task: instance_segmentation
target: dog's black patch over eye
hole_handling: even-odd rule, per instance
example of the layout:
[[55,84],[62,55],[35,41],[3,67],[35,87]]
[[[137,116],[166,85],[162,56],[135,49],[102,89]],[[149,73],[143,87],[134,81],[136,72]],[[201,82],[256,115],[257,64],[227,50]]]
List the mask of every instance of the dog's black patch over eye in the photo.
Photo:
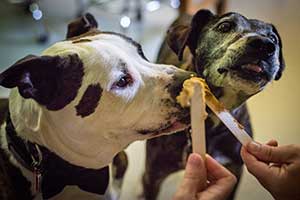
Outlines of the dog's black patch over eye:
[[114,85],[116,87],[121,88],[125,88],[127,86],[132,84],[133,82],[132,76],[128,73],[124,74]]
[[75,106],[77,113],[78,116],[85,117],[93,113],[98,105],[100,98],[101,98],[103,89],[101,88],[100,84],[96,84],[94,85],[89,85],[83,95],[79,103]]
[[219,31],[223,33],[227,33],[228,32],[233,28],[233,24],[231,22],[225,21],[226,22],[221,22],[223,23],[219,24],[217,28],[218,30]]

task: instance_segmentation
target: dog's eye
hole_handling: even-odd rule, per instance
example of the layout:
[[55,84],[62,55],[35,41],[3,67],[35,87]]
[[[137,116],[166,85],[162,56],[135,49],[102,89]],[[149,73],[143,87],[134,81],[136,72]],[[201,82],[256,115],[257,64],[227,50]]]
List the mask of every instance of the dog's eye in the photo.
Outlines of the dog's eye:
[[220,24],[219,23],[218,27],[217,27],[219,31],[224,33],[229,32],[232,28],[233,27],[232,23],[228,22],[224,22]]
[[127,86],[132,84],[133,82],[133,80],[130,74],[126,74],[120,78],[114,85],[119,88],[123,88]]
[[278,40],[276,36],[274,35],[270,35],[269,37],[272,42],[276,44],[277,44]]

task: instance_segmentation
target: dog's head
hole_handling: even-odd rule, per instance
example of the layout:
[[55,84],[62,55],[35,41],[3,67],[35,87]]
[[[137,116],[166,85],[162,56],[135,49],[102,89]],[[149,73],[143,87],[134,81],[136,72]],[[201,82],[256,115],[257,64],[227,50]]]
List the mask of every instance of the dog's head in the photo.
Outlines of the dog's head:
[[[10,106],[11,116],[18,132],[28,139],[43,144],[63,157],[71,151],[101,157],[106,150],[110,157],[134,140],[143,139],[170,133],[185,129],[187,125],[186,119],[189,115],[187,111],[182,109],[176,102],[176,97],[181,90],[183,81],[190,77],[191,73],[179,69],[173,66],[167,65],[152,64],[145,58],[140,45],[131,39],[120,34],[96,30],[95,20],[90,20],[88,15],[69,25],[68,38],[64,41],[58,42],[44,51],[42,56],[28,56],[18,61],[0,75],[0,85],[9,88],[15,88],[12,92],[10,98]],[[76,164],[84,165],[84,158],[78,159],[73,155],[65,159]],[[90,22],[88,32],[82,33],[81,28],[86,26],[86,21]],[[109,148],[104,147],[100,148],[104,144],[112,144]]]
[[266,84],[273,80],[279,80],[284,69],[285,65],[282,53],[282,45],[280,37],[276,29],[273,25],[254,19],[249,19],[237,13],[230,13],[220,16],[213,15],[209,10],[199,10],[193,17],[190,25],[178,25],[170,28],[167,38],[168,43],[171,48],[178,56],[180,60],[187,45],[194,57],[195,65],[195,69],[199,75],[204,77],[210,85],[217,87],[230,88],[235,91],[241,91],[247,95],[250,96],[262,90]]

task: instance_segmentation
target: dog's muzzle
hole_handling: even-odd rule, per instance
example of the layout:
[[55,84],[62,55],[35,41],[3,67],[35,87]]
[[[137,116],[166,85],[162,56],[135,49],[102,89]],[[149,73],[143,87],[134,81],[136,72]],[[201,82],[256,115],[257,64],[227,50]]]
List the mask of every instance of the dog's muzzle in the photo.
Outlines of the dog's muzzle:
[[233,66],[219,68],[218,71],[221,74],[225,73],[229,71],[232,71],[239,75],[241,78],[257,82],[263,81],[267,82],[271,80],[273,76],[273,71],[274,64],[272,59],[276,51],[276,46],[273,41],[268,38],[261,36],[251,36],[247,38],[247,42],[245,43],[245,47],[242,54],[238,57],[237,62],[232,65]]
[[168,90],[173,100],[176,101],[176,97],[178,96],[181,91],[183,87],[183,82],[191,77],[196,75],[195,73],[191,72],[190,72],[181,71],[174,74],[172,83],[169,85],[168,86]]
[[177,96],[179,95],[183,88],[183,82],[188,79],[192,77],[192,76],[196,76],[196,74],[192,72],[180,71],[173,76],[173,83],[170,85],[169,86],[168,90],[173,101],[175,105],[179,110],[175,115],[177,116],[178,121],[184,124],[189,124],[190,122],[189,108],[182,108],[178,103],[176,99]]

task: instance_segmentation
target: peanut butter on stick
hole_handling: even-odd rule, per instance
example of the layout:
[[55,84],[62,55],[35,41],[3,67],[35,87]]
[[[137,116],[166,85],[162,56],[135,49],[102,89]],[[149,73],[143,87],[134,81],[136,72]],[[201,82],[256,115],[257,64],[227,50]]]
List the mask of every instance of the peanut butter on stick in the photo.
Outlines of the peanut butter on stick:
[[[208,106],[218,117],[227,127],[236,138],[244,145],[253,140],[241,125],[230,113],[217,99],[212,93],[209,88],[204,79],[195,77],[192,77],[184,82],[183,84],[183,88],[181,92],[177,98],[178,103],[183,107],[189,107],[191,104],[191,100],[195,92],[195,84],[201,86],[202,90],[203,91],[204,91],[205,100],[204,101]],[[192,121],[192,128],[193,126],[193,119]],[[204,115],[205,112],[201,114]],[[198,122],[201,123],[203,122]]]

